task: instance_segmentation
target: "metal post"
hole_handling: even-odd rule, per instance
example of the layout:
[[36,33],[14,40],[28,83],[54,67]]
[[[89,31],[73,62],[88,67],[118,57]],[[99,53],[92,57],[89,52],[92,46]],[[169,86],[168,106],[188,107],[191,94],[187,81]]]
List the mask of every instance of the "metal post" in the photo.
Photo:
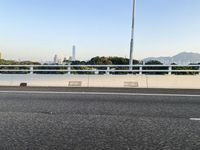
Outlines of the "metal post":
[[106,74],[109,75],[110,73],[110,67],[107,67],[107,69]]
[[168,75],[171,75],[172,73],[172,66],[169,66],[168,71]]
[[31,67],[30,65],[30,74],[33,74],[33,70],[34,70],[32,65]]
[[71,66],[72,65],[68,64],[68,75],[72,74],[71,73]]
[[199,76],[200,74],[200,65],[199,67]]
[[139,74],[142,75],[143,73],[143,67],[141,65],[139,68]]
[[134,42],[134,34],[135,20],[135,12],[136,0],[133,0],[133,9],[132,22],[132,26],[131,37],[130,48],[130,52],[129,65],[130,65],[129,69],[132,70],[133,60],[133,56]]

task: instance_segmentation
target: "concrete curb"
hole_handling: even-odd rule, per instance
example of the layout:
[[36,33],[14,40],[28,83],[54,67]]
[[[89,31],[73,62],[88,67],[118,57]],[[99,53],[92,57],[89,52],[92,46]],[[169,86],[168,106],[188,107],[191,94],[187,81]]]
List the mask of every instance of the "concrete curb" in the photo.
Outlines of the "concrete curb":
[[0,78],[0,86],[20,86],[21,83],[27,83],[28,86],[47,87],[102,87],[129,88],[162,88],[183,89],[200,89],[200,75],[145,75],[48,75],[26,74],[19,74],[21,75],[13,74],[6,75],[1,73]]

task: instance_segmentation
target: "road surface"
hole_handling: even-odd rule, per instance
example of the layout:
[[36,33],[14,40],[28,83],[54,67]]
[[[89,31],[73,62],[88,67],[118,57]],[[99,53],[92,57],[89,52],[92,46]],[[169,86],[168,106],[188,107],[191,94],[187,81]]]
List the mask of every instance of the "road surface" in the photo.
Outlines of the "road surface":
[[46,150],[196,150],[200,149],[200,90],[186,90],[134,89],[114,89],[92,88],[36,88],[0,87],[0,150],[16,149]]

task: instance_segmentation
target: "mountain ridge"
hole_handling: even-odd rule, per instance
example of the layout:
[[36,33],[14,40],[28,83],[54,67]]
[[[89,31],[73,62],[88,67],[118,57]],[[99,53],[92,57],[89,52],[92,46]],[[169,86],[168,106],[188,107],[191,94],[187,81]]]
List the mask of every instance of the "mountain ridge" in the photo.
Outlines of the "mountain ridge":
[[177,65],[182,65],[195,64],[200,63],[200,53],[188,52],[183,52],[179,53],[171,57],[169,56],[163,57],[165,56],[157,57],[149,57],[142,60],[143,62],[147,62],[151,60],[156,60],[161,62],[166,65],[168,65],[174,63],[179,64]]

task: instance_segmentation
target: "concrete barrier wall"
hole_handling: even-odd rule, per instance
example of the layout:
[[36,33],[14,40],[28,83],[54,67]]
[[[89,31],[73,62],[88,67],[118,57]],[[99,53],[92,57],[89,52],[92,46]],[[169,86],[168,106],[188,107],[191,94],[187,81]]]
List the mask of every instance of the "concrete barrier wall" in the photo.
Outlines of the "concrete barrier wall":
[[147,76],[147,83],[149,88],[170,88],[187,89],[200,89],[200,75],[169,75],[165,75],[163,76]]
[[32,74],[34,75],[29,74],[27,75],[23,75],[19,74],[21,75],[0,75],[0,86],[19,86],[21,82],[22,83],[27,83],[28,86],[36,86],[53,87],[65,87],[70,86],[69,82],[81,82],[81,86],[86,87],[88,86],[88,76],[86,75],[79,76],[71,75],[40,75]]
[[118,87],[141,88],[147,88],[147,84],[146,77],[145,75],[91,75],[93,76],[89,76],[89,87]]
[[1,74],[0,77],[0,86],[19,86],[21,82],[22,83],[27,83],[28,86],[32,86],[53,87],[101,87],[134,88],[163,88],[194,89],[200,89],[200,75],[186,75],[182,76],[182,75],[178,76],[174,75],[38,75],[34,74],[22,75],[7,75]]

